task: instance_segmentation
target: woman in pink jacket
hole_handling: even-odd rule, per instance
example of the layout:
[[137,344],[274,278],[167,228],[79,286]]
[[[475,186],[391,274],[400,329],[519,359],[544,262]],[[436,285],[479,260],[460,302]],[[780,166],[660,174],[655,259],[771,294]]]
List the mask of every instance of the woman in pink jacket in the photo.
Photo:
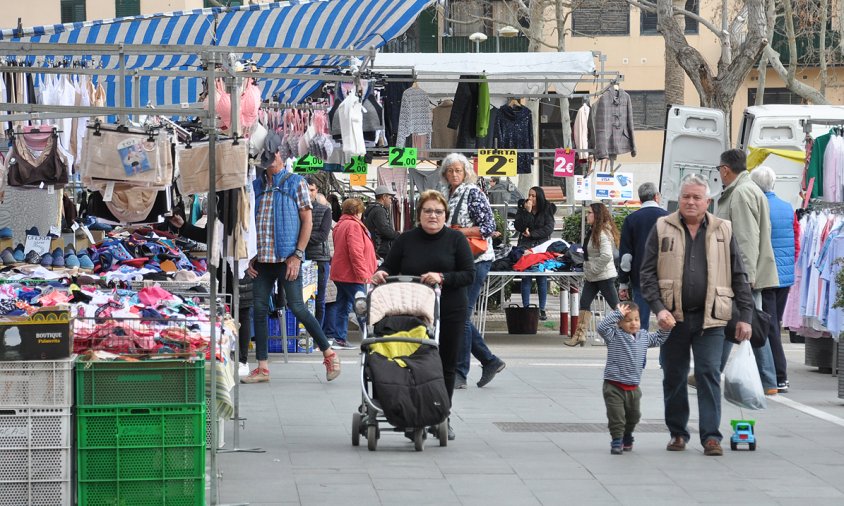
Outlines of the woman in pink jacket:
[[365,292],[365,285],[376,270],[376,257],[373,243],[367,228],[361,220],[364,209],[364,205],[360,199],[351,198],[344,201],[341,207],[342,214],[333,232],[335,252],[330,269],[330,279],[335,282],[337,288],[335,329],[337,333],[334,340],[334,348],[347,349],[352,347],[346,342],[348,326],[347,316],[351,309],[355,296],[359,292]]

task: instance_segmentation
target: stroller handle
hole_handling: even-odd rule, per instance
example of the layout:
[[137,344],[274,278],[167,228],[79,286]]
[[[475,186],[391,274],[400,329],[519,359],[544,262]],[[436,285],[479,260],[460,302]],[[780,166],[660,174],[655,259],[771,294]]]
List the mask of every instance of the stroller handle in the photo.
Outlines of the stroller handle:
[[409,282],[420,283],[421,281],[421,276],[399,275],[394,275],[392,276],[388,276],[385,278],[387,283],[396,282]]

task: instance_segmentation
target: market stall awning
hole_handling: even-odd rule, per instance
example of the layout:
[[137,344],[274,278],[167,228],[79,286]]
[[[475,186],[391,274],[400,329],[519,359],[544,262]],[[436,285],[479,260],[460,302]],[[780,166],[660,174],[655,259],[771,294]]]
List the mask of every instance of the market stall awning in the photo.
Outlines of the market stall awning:
[[[255,47],[255,52],[237,55],[244,59],[254,59],[263,72],[313,74],[319,74],[332,66],[345,64],[344,58],[327,54],[269,54],[261,52],[261,48],[319,49],[325,50],[378,48],[406,31],[422,10],[431,4],[433,0],[292,0],[284,2],[224,8],[210,8],[77,23],[40,26],[21,30],[9,29],[0,31],[0,40],[47,43],[153,45],[201,45]],[[140,78],[141,104],[165,105],[196,101],[201,87],[199,78],[166,78],[145,76]],[[155,56],[127,56],[127,69],[162,70],[197,70],[201,64],[199,55]],[[309,95],[319,86],[319,82],[291,79],[280,79],[262,85],[264,98],[277,94],[281,102],[298,102]],[[28,57],[31,64],[43,64],[42,60],[61,60],[67,57],[92,59],[96,65],[110,69],[117,68],[117,56],[67,55],[59,53],[51,57]],[[116,77],[106,77],[108,105],[116,105]],[[127,79],[126,96],[133,97],[132,80]]]
[[415,75],[419,80],[419,86],[430,94],[453,94],[460,76],[470,75],[485,76],[490,82],[490,94],[520,96],[545,93],[548,82],[560,94],[570,95],[579,80],[595,73],[595,58],[591,52],[533,52],[529,53],[456,53],[434,54],[423,53],[401,54],[379,54],[374,60],[373,71],[393,75]]

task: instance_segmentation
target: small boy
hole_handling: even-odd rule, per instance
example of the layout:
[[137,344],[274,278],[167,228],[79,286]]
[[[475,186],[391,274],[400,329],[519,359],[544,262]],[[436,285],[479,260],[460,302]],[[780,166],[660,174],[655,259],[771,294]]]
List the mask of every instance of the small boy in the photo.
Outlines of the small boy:
[[641,416],[640,406],[641,392],[639,385],[646,360],[647,348],[660,346],[668,338],[670,331],[662,329],[655,333],[640,329],[639,308],[634,302],[619,303],[618,309],[608,314],[601,322],[597,330],[606,343],[608,355],[604,375],[603,394],[606,406],[609,430],[612,438],[611,445],[611,454],[620,455],[625,451],[633,451],[633,432]]

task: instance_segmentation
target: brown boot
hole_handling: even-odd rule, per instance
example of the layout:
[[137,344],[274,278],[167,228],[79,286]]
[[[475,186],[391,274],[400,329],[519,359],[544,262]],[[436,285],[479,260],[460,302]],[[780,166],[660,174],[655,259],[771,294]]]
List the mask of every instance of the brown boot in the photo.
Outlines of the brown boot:
[[577,327],[572,338],[564,341],[564,344],[568,346],[578,346],[576,345],[584,346],[586,342],[586,333],[591,319],[592,313],[586,310],[581,310],[579,314]]

